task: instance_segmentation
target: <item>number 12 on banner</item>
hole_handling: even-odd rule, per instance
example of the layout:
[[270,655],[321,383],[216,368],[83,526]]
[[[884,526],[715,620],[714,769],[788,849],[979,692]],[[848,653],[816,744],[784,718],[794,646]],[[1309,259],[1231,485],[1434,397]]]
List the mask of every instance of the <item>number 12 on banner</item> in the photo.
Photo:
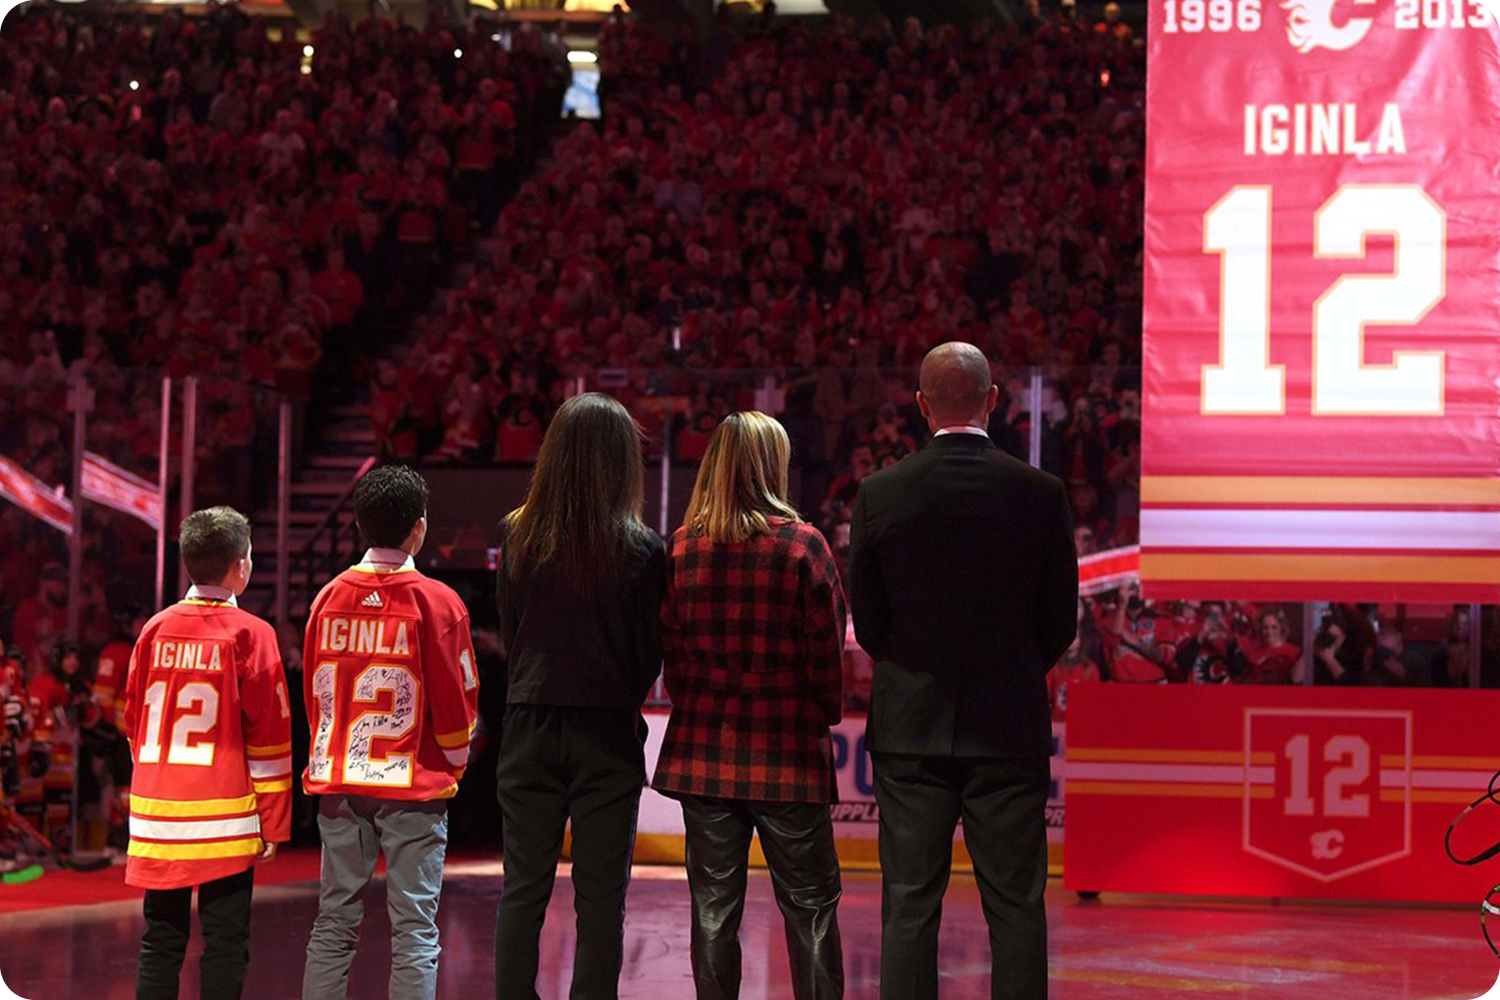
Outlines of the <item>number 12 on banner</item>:
[[[1313,415],[1405,416],[1442,415],[1444,400],[1444,351],[1394,351],[1391,364],[1366,364],[1363,336],[1367,325],[1397,326],[1418,324],[1445,296],[1446,218],[1442,209],[1416,185],[1352,184],[1340,188],[1314,215],[1314,257],[1362,259],[1369,234],[1391,234],[1395,244],[1395,270],[1388,275],[1345,274],[1324,291],[1313,306],[1312,407]],[[1285,368],[1270,363],[1271,187],[1243,186],[1234,188],[1204,214],[1204,252],[1221,256],[1220,363],[1203,367],[1201,409],[1204,415],[1280,415],[1285,413]]]

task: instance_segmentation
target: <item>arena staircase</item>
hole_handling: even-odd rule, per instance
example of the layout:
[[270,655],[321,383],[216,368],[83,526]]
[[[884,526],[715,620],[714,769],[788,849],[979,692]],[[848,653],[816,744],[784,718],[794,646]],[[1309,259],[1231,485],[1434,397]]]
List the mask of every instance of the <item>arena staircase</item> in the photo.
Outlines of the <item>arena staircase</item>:
[[[332,408],[329,422],[307,440],[305,458],[291,483],[289,524],[290,584],[289,611],[294,622],[304,618],[311,599],[332,574],[351,564],[360,554],[348,498],[357,477],[374,460],[377,450],[374,430],[365,405],[351,405]],[[252,519],[255,540],[255,574],[242,602],[246,608],[271,619],[274,613],[278,557],[276,547],[278,512],[274,504],[255,512]]]
[[[356,560],[361,550],[349,500],[354,482],[375,459],[379,448],[366,404],[336,406],[329,411],[329,420],[306,440],[302,460],[292,482],[289,524],[289,614],[294,623],[304,620],[312,598],[326,581]],[[242,602],[244,607],[274,621],[277,568],[277,511],[274,502],[253,514],[255,545],[255,574]],[[425,316],[442,316],[450,296],[458,296],[476,273],[476,260],[492,257],[499,249],[499,240],[491,236],[481,238],[454,264]],[[420,329],[420,320],[412,324],[412,330]]]

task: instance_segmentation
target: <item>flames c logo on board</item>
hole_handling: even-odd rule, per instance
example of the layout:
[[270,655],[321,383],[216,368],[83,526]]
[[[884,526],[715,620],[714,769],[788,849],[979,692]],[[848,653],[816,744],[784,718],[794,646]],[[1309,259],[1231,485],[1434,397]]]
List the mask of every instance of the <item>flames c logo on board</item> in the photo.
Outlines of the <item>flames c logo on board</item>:
[[[1283,0],[1282,7],[1287,13],[1287,37],[1298,53],[1307,53],[1319,48],[1340,51],[1348,50],[1358,44],[1368,32],[1373,22],[1373,14],[1351,14],[1343,24],[1335,25],[1333,14],[1336,0]],[[1376,0],[1353,0],[1356,7],[1372,6]]]

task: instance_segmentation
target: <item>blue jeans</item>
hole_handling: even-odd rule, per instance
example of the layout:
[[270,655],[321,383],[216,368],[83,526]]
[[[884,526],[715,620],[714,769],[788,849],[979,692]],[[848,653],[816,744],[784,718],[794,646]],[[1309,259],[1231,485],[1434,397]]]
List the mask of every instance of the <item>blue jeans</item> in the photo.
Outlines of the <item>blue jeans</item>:
[[321,797],[318,822],[323,845],[319,911],[308,943],[302,1000],[346,1000],[350,965],[354,957],[364,913],[365,892],[381,851],[387,859],[387,903],[392,929],[389,1000],[434,1000],[440,948],[436,923],[447,840],[447,801],[415,802],[386,800],[363,796],[333,795]]

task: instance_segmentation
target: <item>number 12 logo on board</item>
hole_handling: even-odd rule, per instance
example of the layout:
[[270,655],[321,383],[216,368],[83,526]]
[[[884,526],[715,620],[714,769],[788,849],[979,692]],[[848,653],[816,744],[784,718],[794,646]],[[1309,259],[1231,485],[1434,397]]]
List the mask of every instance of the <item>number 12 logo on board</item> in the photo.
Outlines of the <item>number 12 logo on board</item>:
[[1411,851],[1412,720],[1410,711],[1334,710],[1248,709],[1245,715],[1245,776],[1243,850],[1320,882],[1331,882],[1409,855]]

